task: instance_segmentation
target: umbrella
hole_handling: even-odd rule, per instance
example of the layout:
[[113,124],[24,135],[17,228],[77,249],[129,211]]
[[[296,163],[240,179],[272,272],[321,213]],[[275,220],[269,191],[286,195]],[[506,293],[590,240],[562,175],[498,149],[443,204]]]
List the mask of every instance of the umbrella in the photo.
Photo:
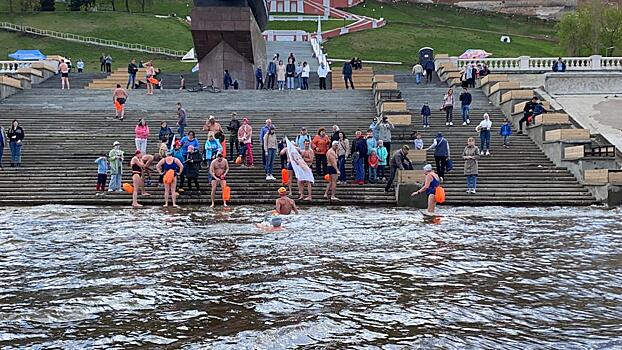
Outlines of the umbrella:
[[32,60],[43,60],[47,57],[38,50],[18,50],[14,53],[7,55],[11,58],[19,61]]
[[486,58],[492,55],[492,54],[485,51],[486,50],[474,49],[467,49],[463,54],[458,57],[461,59],[479,59]]

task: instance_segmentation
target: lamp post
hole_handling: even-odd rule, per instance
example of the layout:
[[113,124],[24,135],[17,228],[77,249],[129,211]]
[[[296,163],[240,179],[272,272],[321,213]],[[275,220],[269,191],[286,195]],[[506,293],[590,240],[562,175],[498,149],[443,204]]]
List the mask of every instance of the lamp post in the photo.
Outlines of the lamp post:
[[615,48],[616,47],[612,46],[605,49],[605,56],[608,57],[609,57],[609,51],[611,50],[612,53]]

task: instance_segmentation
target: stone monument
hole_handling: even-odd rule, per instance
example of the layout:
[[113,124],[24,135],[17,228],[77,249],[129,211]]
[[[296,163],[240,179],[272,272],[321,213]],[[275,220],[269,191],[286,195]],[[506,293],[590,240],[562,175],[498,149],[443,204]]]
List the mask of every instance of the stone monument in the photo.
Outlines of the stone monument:
[[264,0],[194,0],[194,7],[191,13],[191,30],[193,38],[196,56],[199,63],[199,80],[208,85],[213,81],[215,86],[223,87],[224,70],[228,70],[233,80],[237,79],[240,89],[253,89],[255,85],[254,70],[258,65],[265,69],[266,62],[266,44],[261,32],[266,28],[268,20],[267,9]]

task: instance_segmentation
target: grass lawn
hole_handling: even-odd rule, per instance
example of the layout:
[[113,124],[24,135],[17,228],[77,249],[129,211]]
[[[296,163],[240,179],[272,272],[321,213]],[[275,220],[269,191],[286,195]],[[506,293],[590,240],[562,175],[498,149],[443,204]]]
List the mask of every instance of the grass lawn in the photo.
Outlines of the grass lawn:
[[[530,21],[523,17],[517,17],[513,19],[444,6],[406,5],[393,5],[383,4],[382,10],[379,3],[368,0],[365,7],[358,6],[349,10],[354,13],[376,17],[385,17],[389,23],[383,28],[354,33],[328,40],[325,44],[329,57],[340,58],[348,58],[356,56],[369,60],[400,61],[410,65],[417,59],[418,50],[422,47],[429,46],[435,49],[435,53],[447,53],[451,55],[459,55],[467,49],[483,49],[494,54],[494,57],[517,57],[522,55],[551,57],[560,54],[561,50],[555,42],[545,40],[545,36],[555,38],[555,26],[538,20]],[[504,44],[499,41],[500,36],[508,33],[512,36],[512,44]],[[526,35],[538,37],[543,39],[521,37],[515,35]],[[464,27],[469,29],[446,28],[446,26]]]
[[[317,21],[270,21],[268,24],[268,29],[273,30],[302,30],[308,32],[315,32],[317,29]],[[321,23],[321,27],[322,31],[325,31],[342,27],[355,22],[348,20],[347,21],[341,20],[323,20]]]
[[56,54],[72,58],[74,65],[80,57],[85,63],[85,72],[99,72],[99,57],[102,52],[109,53],[113,59],[113,69],[121,67],[125,68],[131,58],[141,59],[145,60],[149,59],[153,59],[156,66],[161,68],[165,72],[173,72],[190,71],[194,64],[190,63],[183,63],[178,60],[167,57],[147,54],[138,52],[130,52],[121,50],[107,49],[96,46],[86,45],[49,38],[45,38],[4,31],[0,31],[0,55],[1,59],[8,59],[8,54],[13,52],[18,49],[39,49],[43,53],[47,55],[52,55]]
[[135,43],[171,49],[187,51],[193,47],[192,37],[188,26],[179,19],[173,18],[167,19],[157,18],[151,15],[134,15],[121,12],[50,12],[19,14],[0,14],[0,20],[22,25],[26,25],[41,29],[46,29],[105,39],[112,39],[130,43]]

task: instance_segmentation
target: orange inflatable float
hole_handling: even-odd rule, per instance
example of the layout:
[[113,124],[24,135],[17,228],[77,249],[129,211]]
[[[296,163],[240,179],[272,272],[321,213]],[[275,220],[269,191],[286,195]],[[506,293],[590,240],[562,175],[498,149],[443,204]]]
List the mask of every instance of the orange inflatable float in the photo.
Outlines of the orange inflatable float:
[[223,201],[229,201],[231,196],[231,188],[229,186],[225,186],[222,193]]
[[175,173],[173,169],[170,169],[164,174],[163,179],[163,183],[168,184],[172,184],[175,178]]
[[281,170],[282,184],[286,184],[289,183],[289,174],[287,169],[284,168]]
[[445,202],[445,191],[443,187],[439,186],[438,186],[435,191],[435,200],[437,203],[441,203],[441,204]]
[[149,83],[157,85],[158,83],[159,85],[159,81],[156,79],[152,77],[151,77],[147,79]]
[[132,185],[128,183],[124,183],[122,186],[123,190],[128,193],[133,193],[134,189]]
[[331,181],[330,180],[330,176],[331,175],[328,174],[324,175],[323,179],[327,182]]
[[114,106],[117,111],[121,111],[123,107],[116,99],[114,102]]

